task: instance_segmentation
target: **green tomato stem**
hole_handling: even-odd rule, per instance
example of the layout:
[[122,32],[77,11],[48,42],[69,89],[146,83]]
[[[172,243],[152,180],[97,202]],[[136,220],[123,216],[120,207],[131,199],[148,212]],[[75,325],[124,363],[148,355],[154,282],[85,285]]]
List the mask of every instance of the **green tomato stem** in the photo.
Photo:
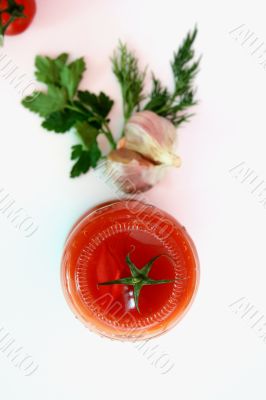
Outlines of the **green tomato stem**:
[[24,18],[27,17],[23,14],[24,8],[24,6],[16,3],[15,0],[8,0],[8,7],[4,9],[0,10],[0,16],[4,13],[8,13],[10,15],[10,19],[8,21],[5,25],[2,23],[2,19],[0,18],[0,46],[4,45],[3,44],[3,38],[8,27],[16,20],[20,18]]
[[133,286],[134,299],[136,308],[138,312],[140,312],[139,307],[139,298],[141,290],[145,285],[156,285],[173,283],[176,279],[163,279],[159,280],[151,279],[148,275],[155,261],[161,256],[165,256],[171,259],[171,257],[166,254],[161,254],[154,257],[145,265],[140,269],[131,261],[129,252],[126,257],[126,263],[130,270],[131,276],[119,279],[103,282],[98,283],[98,286],[104,286],[116,284],[120,284],[129,285]]

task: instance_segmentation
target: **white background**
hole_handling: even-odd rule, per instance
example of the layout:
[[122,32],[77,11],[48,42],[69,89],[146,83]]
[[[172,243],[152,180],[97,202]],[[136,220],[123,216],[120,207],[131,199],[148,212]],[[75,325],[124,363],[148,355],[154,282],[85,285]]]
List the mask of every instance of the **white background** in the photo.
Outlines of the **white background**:
[[6,39],[3,51],[30,81],[33,77],[33,61],[36,54],[56,55],[66,50],[73,58],[85,56],[88,68],[82,86],[95,91],[103,89],[115,99],[112,127],[118,133],[122,125],[119,88],[112,74],[109,58],[119,39],[126,41],[139,57],[142,66],[148,64],[165,83],[172,84],[168,62],[183,37],[197,22],[199,30],[196,46],[198,54],[203,55],[200,73],[197,80],[199,103],[193,120],[179,130],[179,152],[183,161],[182,168],[174,171],[159,185],[147,194],[148,201],[168,211],[184,224],[195,241],[201,262],[201,282],[195,302],[183,321],[167,334],[153,341],[158,347],[158,354],[167,353],[174,367],[168,374],[162,374],[133,343],[114,342],[99,337],[83,327],[70,312],[62,295],[59,276],[61,255],[65,238],[73,223],[85,210],[113,196],[108,187],[92,173],[75,180],[68,179],[70,146],[75,139],[70,135],[55,135],[40,128],[40,119],[20,105],[21,96],[7,80],[0,78],[1,141],[0,152],[0,187],[32,216],[39,229],[31,238],[25,238],[0,212],[0,324],[39,365],[39,369],[28,378],[0,351],[0,398],[4,400],[114,399],[161,398],[216,400],[252,399],[266,400],[265,375],[266,344],[230,304],[243,297],[262,315],[266,313],[265,292],[266,266],[265,243],[266,211],[256,195],[250,194],[250,186],[228,171],[241,162],[266,180],[265,148],[266,144],[265,98],[266,88],[266,71],[257,54],[252,56],[250,51],[232,31],[242,24],[259,38],[257,43],[266,41],[265,2],[216,1],[94,0],[39,0],[37,15],[32,26],[21,36]]

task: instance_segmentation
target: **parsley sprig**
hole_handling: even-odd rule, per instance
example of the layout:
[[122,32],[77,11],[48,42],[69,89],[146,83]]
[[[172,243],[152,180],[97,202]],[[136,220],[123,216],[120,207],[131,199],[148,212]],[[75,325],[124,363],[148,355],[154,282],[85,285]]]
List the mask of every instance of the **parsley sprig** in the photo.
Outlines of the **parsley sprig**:
[[[119,279],[98,283],[99,286],[104,286],[116,284],[127,285],[133,286],[134,298],[136,308],[140,313],[139,304],[139,298],[141,290],[145,285],[157,285],[162,284],[173,283],[176,279],[162,279],[158,280],[152,279],[148,276],[153,265],[156,260],[162,256],[170,257],[165,254],[161,254],[154,257],[146,264],[140,269],[134,264],[130,258],[130,253],[128,253],[126,257],[126,264],[128,265],[131,275],[132,276]],[[133,250],[135,249],[133,245]]]
[[117,147],[110,129],[108,116],[113,106],[113,101],[107,95],[102,92],[98,95],[87,91],[78,90],[79,85],[86,67],[84,59],[80,58],[68,64],[68,54],[64,53],[55,58],[41,56],[37,56],[35,60],[36,71],[35,75],[38,81],[47,85],[47,91],[36,91],[31,95],[24,98],[22,104],[31,111],[37,113],[44,119],[42,125],[45,129],[59,133],[65,133],[74,127],[80,139],[80,143],[72,147],[71,158],[75,162],[71,171],[71,177],[76,177],[86,172],[92,167],[96,167],[98,161],[101,157],[101,152],[98,145],[97,138],[99,134],[104,134],[107,138],[112,148]]

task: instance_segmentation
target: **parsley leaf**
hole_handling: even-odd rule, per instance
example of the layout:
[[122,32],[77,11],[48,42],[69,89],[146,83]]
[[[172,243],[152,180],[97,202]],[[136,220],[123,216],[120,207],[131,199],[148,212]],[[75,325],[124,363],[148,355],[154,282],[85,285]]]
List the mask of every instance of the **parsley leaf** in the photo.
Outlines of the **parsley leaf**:
[[77,145],[72,147],[72,150],[71,159],[77,159],[76,163],[73,166],[71,170],[70,175],[72,178],[80,176],[81,174],[85,174],[90,168],[91,167],[91,163],[90,152],[87,150],[83,150],[82,146],[81,145]]
[[90,149],[91,165],[94,169],[97,165],[99,160],[100,160],[101,156],[101,152],[99,148],[98,143],[96,141],[91,145]]
[[41,126],[50,131],[53,131],[57,133],[64,133],[68,131],[75,125],[77,121],[80,121],[84,120],[85,116],[78,112],[67,109],[65,109],[62,111],[54,112],[46,117]]
[[78,122],[76,125],[77,132],[78,132],[84,144],[88,147],[90,147],[95,141],[99,132],[96,128],[90,125],[89,123],[85,122]]
[[81,58],[76,60],[68,65],[63,65],[63,66],[60,73],[60,77],[62,86],[65,87],[68,93],[69,98],[71,99],[76,93],[77,88],[82,78],[84,72],[86,68],[85,62],[83,58]]
[[78,94],[78,98],[85,104],[95,113],[101,117],[105,119],[111,110],[114,103],[109,97],[102,92],[97,96],[97,95],[92,93],[88,91],[79,91]]
[[49,131],[53,131],[57,133],[65,133],[74,127],[81,143],[72,147],[71,159],[76,161],[71,170],[71,177],[75,177],[87,172],[91,167],[95,168],[101,157],[101,153],[97,141],[97,136],[101,133],[105,135],[109,141],[110,145],[115,148],[116,144],[108,124],[109,120],[108,115],[113,105],[113,101],[107,95],[102,92],[98,95],[92,93],[87,91],[78,91],[79,85],[86,67],[84,59],[80,58],[68,64],[68,54],[63,53],[54,59],[46,56],[37,56],[35,60],[36,71],[35,74],[37,79],[41,82],[47,84],[47,92],[35,92],[31,95],[26,97],[22,100],[22,104],[31,111],[37,113],[44,118],[41,126]]
[[79,158],[83,150],[83,146],[80,144],[76,145],[73,145],[71,149],[72,149],[71,156],[71,160],[74,160]]
[[65,89],[57,87],[53,85],[48,85],[48,93],[39,92],[35,92],[31,95],[26,97],[22,100],[22,104],[31,111],[37,113],[41,116],[45,117],[54,112],[63,110],[66,104],[67,98]]
[[87,123],[83,122],[84,123],[77,123],[76,127],[79,134],[85,146],[81,145],[76,145],[72,146],[71,160],[77,159],[76,163],[73,166],[71,172],[71,177],[75,177],[79,176],[83,173],[86,173],[89,169],[91,167],[95,168],[98,162],[101,157],[101,152],[98,146],[97,139],[98,131]]
[[35,64],[36,70],[35,75],[38,81],[48,84],[60,85],[60,72],[63,67],[66,63],[68,58],[68,54],[64,53],[60,55],[55,59],[51,59],[50,57],[42,56],[36,56],[35,60]]

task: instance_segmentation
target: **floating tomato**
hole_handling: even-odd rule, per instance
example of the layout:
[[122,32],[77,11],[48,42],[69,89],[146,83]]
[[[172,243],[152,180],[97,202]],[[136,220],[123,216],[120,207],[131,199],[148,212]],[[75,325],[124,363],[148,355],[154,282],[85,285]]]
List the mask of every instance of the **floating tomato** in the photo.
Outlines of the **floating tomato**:
[[67,240],[62,261],[62,282],[65,296],[76,316],[90,328],[103,335],[118,339],[144,339],[163,333],[175,324],[185,312],[193,299],[198,284],[198,260],[195,248],[185,229],[171,216],[155,207],[136,201],[124,200],[101,205],[84,215],[73,228]]

